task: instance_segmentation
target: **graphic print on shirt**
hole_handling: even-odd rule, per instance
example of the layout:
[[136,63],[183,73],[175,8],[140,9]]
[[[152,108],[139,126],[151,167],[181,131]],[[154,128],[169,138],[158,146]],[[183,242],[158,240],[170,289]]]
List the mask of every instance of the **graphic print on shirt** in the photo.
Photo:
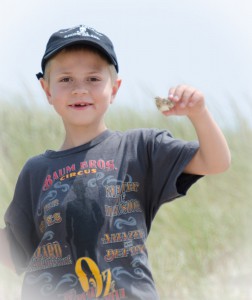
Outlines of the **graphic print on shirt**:
[[47,175],[44,181],[43,186],[43,191],[45,191],[51,188],[51,187],[55,181],[60,181],[62,182],[66,180],[71,179],[78,177],[82,177],[89,174],[95,174],[99,171],[105,172],[108,171],[112,171],[116,169],[115,167],[114,160],[106,160],[101,159],[97,160],[86,160],[82,161],[78,164],[73,163],[63,167]]
[[62,248],[61,244],[57,241],[53,241],[54,237],[54,232],[52,231],[47,231],[44,235],[41,241],[46,243],[41,243],[37,248],[26,271],[28,272],[32,272],[36,271],[50,268],[54,268],[66,265],[71,265],[73,262],[70,255],[63,257],[62,252]]
[[[39,283],[41,287],[40,291],[44,295],[58,294],[69,300],[82,295],[83,299],[102,299],[106,297],[116,297],[116,299],[126,299],[127,295],[124,288],[117,287],[117,281],[127,277],[135,280],[143,278],[144,272],[141,267],[146,263],[146,251],[144,242],[146,238],[146,232],[142,229],[138,218],[143,212],[137,196],[140,185],[128,173],[122,181],[118,179],[115,165],[113,160],[104,161],[100,159],[71,164],[47,175],[43,184],[43,195],[40,199],[37,210],[37,216],[39,220],[39,229],[43,237],[32,259],[27,272],[44,271],[37,274],[26,276],[26,284],[35,285]],[[68,265],[72,267],[64,274],[55,278],[54,272],[49,271],[56,267],[67,267]],[[119,261],[127,258],[130,262],[125,269]]]
[[[117,299],[124,299],[125,296],[125,289],[115,290],[115,280],[111,281],[111,278],[120,280],[120,276],[127,276],[133,279],[142,279],[144,276],[144,271],[140,268],[142,264],[146,264],[145,256],[140,255],[145,249],[144,244],[134,245],[134,240],[141,240],[145,239],[145,234],[143,230],[132,230],[120,232],[123,228],[134,227],[138,224],[134,217],[128,215],[133,212],[142,212],[139,202],[135,199],[127,202],[127,193],[134,192],[138,192],[139,182],[133,182],[131,176],[127,174],[127,181],[120,181],[111,176],[112,175],[105,177],[103,173],[98,173],[95,179],[90,179],[88,182],[88,186],[94,188],[98,186],[98,182],[101,181],[104,189],[105,187],[105,197],[110,199],[111,206],[113,214],[105,214],[110,223],[111,219],[114,219],[114,223],[111,229],[114,233],[104,234],[101,239],[102,245],[110,245],[114,246],[114,244],[123,243],[123,249],[115,249],[111,248],[107,250],[104,259],[107,262],[111,262],[115,259],[122,259],[125,257],[130,256],[135,257],[131,263],[132,271],[134,272],[129,272],[122,267],[117,267],[113,269],[113,277],[109,268],[101,273],[96,263],[88,257],[81,257],[76,264],[76,272],[82,285],[83,291],[88,292],[94,287],[96,292],[95,296],[96,298],[110,296],[117,294]],[[82,267],[81,264],[84,260],[90,269],[89,275]],[[122,215],[126,215],[127,219],[121,218],[115,218],[115,216],[120,216]],[[109,206],[105,204],[105,211]]]
[[102,245],[106,247],[104,259],[108,264],[118,261],[115,265],[120,265],[120,259],[129,258],[130,264],[126,269],[121,266],[112,268],[112,279],[119,280],[126,277],[136,280],[144,278],[144,272],[141,266],[146,264],[147,260],[145,254],[146,250],[145,246],[146,232],[142,229],[141,229],[139,216],[142,216],[142,209],[139,201],[137,197],[138,190],[140,186],[140,182],[134,182],[132,177],[127,173],[124,181],[117,180],[111,176],[102,182],[105,188],[105,196],[107,199],[105,207],[105,217],[110,220],[111,225],[109,232],[105,232],[101,240]]
[[86,186],[85,188],[83,180],[79,179],[75,180],[72,186],[72,190],[75,196],[74,200],[68,202],[66,206],[65,219],[66,217],[66,230],[67,236],[66,241],[71,245],[75,245],[73,256],[75,262],[79,258],[84,257],[88,257],[96,262],[96,249],[98,240],[98,236],[102,227],[104,223],[104,217],[100,206],[97,201],[97,195],[99,195],[98,186],[97,188]]

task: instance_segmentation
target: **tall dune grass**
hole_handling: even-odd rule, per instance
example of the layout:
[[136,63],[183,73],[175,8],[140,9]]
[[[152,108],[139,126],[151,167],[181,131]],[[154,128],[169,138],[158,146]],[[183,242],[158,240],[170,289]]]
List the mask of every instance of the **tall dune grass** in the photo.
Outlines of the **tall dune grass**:
[[[192,187],[187,196],[165,205],[160,210],[153,223],[151,233],[148,240],[149,254],[152,265],[154,277],[162,300],[247,300],[252,299],[252,258],[251,254],[252,244],[252,190],[251,186],[252,166],[250,159],[252,151],[252,130],[241,118],[237,120],[237,128],[225,129],[225,134],[228,140],[232,154],[232,166],[229,171],[223,174],[205,177]],[[2,227],[4,213],[12,197],[15,182],[22,166],[29,157],[42,152],[49,148],[56,149],[60,146],[63,136],[63,129],[60,121],[54,113],[46,108],[19,100],[16,106],[17,101],[7,102],[1,101],[0,122],[0,222]],[[121,108],[114,109],[108,114],[107,123],[110,128],[122,130],[139,127],[168,128],[176,137],[188,140],[196,137],[190,124],[185,119],[167,118],[162,117],[158,112],[148,112],[143,115],[128,108]],[[0,294],[5,300],[19,299],[21,279],[1,266],[0,273],[1,277]]]

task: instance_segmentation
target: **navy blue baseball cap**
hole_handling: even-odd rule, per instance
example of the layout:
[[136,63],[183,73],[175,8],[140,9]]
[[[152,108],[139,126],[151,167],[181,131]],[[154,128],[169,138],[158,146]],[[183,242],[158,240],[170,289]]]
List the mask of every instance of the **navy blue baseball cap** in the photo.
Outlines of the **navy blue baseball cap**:
[[42,73],[35,74],[39,80],[42,77],[45,70],[45,66],[48,60],[57,53],[68,46],[80,44],[92,46],[97,49],[106,56],[111,63],[115,66],[117,73],[119,70],[119,68],[116,55],[114,49],[113,45],[110,39],[104,34],[99,32],[92,28],[85,25],[81,25],[74,27],[60,30],[52,34],[46,46],[46,49],[41,63]]

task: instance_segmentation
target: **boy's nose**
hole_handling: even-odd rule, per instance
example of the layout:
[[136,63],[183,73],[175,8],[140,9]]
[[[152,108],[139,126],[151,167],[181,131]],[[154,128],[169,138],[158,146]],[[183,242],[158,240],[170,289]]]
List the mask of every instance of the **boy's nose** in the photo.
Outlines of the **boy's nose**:
[[83,82],[81,83],[75,84],[72,91],[73,94],[84,94],[88,93],[88,90],[85,84]]

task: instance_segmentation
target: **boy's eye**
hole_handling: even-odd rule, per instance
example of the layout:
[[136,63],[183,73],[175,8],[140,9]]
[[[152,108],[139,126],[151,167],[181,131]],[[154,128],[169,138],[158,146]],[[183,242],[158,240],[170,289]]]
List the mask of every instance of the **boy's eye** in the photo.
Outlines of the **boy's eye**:
[[88,81],[92,82],[96,82],[101,80],[97,77],[91,77],[87,79],[89,80]]
[[61,79],[60,78],[60,82],[70,82],[71,78],[69,77],[65,77]]

